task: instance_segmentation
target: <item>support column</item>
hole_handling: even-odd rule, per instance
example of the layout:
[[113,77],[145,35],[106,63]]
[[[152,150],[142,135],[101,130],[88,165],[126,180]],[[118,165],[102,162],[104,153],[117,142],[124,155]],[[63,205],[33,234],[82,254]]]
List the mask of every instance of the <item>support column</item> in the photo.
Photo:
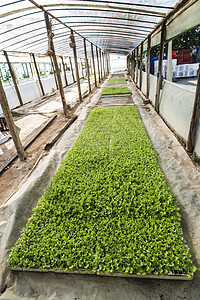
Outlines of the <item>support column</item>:
[[36,61],[35,56],[32,52],[31,55],[33,59],[34,66],[36,71],[37,77],[40,87],[43,97],[45,94],[44,89],[42,83],[39,72],[38,70]]
[[99,84],[101,81],[100,76],[100,72],[99,59],[98,47],[96,45],[96,50],[97,64],[98,70]]
[[73,32],[73,30],[71,30],[71,34],[70,37],[71,41],[70,46],[73,50],[74,60],[75,65],[76,77],[77,84],[78,90],[79,101],[81,102],[82,100],[81,89],[79,75],[78,63],[77,59],[76,44]]
[[147,58],[146,73],[146,98],[149,99],[149,95],[150,83],[150,57],[151,41],[151,35],[148,36],[147,49]]
[[51,61],[52,71],[53,69],[54,78],[57,90],[58,90],[58,84],[55,71],[52,58],[49,54],[49,56]]
[[71,57],[69,57],[70,66],[73,80],[73,83],[75,83],[75,78],[72,64]]
[[134,83],[135,81],[135,48],[133,51],[133,78],[132,76]]
[[82,59],[80,58],[81,65],[82,71],[82,76],[84,79],[84,75],[83,66]]
[[84,41],[84,46],[85,60],[87,73],[88,85],[89,94],[91,91],[90,77],[88,76],[90,76],[89,72],[89,68],[87,54],[86,41],[84,37],[83,43]]
[[100,67],[101,79],[103,79],[103,72],[102,69],[103,71],[102,66],[102,54],[101,49],[99,49],[99,53],[100,63]]
[[131,53],[131,74],[130,75],[133,80],[133,50]]
[[168,42],[168,48],[167,63],[167,79],[168,81],[172,81],[172,40]]
[[94,53],[93,49],[93,45],[91,42],[91,51],[92,57],[93,67],[94,73],[95,87],[97,87],[96,71],[95,66]]
[[105,56],[104,52],[102,52],[103,66],[104,79],[105,77],[106,79],[105,65]]
[[155,109],[158,114],[159,114],[159,107],[160,93],[162,82],[162,67],[164,51],[164,46],[166,30],[166,25],[165,27],[166,21],[164,20],[162,24],[161,31],[161,38],[160,42],[159,57],[158,69],[157,80],[156,92],[155,101]]
[[26,155],[25,153],[17,131],[17,129],[14,123],[12,115],[10,109],[2,83],[0,78],[0,102],[3,113],[5,117],[6,122],[10,131],[14,143],[20,160],[24,160],[26,159]]
[[141,46],[140,59],[140,84],[139,87],[141,91],[142,89],[142,67],[143,53],[143,42],[141,42]]
[[193,110],[190,126],[188,137],[186,145],[186,150],[190,152],[192,152],[194,148],[196,139],[199,122],[200,114],[200,67],[198,73],[198,78],[197,83],[195,97]]
[[15,88],[19,101],[21,106],[23,106],[23,101],[18,87],[16,79],[14,72],[12,68],[12,66],[8,57],[8,55],[6,51],[3,51],[4,55],[5,55],[6,59],[10,72]]
[[137,86],[138,84],[138,60],[139,62],[138,58],[139,50],[137,46],[136,51],[136,81],[135,82]]
[[128,55],[127,58],[127,72],[129,76],[130,74],[130,55]]
[[48,51],[51,56],[52,56],[57,78],[60,94],[63,106],[63,110],[66,117],[68,114],[68,110],[70,109],[69,105],[66,104],[66,101],[63,87],[59,68],[54,48],[53,39],[54,33],[53,35],[52,28],[52,24],[50,23],[48,13],[45,11],[44,13],[46,25],[48,40]]
[[63,57],[61,56],[62,65],[64,74],[65,82],[67,88],[68,85],[67,77],[66,73],[64,61]]

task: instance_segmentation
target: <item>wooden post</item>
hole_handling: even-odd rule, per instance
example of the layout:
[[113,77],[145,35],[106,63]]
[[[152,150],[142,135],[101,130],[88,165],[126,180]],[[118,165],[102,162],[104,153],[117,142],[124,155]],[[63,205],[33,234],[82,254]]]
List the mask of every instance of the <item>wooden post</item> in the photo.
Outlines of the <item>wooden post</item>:
[[51,64],[54,76],[54,78],[57,90],[58,90],[58,84],[55,72],[52,58],[49,54],[51,62]]
[[78,89],[78,93],[79,101],[81,102],[82,100],[81,89],[79,75],[78,63],[77,59],[76,44],[73,32],[73,30],[71,30],[71,34],[70,37],[71,41],[70,46],[73,50],[74,60],[75,65],[76,77],[77,85]]
[[99,53],[100,63],[100,67],[101,79],[103,79],[103,75],[102,64],[102,56],[101,49],[99,49]]
[[6,59],[10,72],[15,88],[19,101],[21,106],[23,106],[23,101],[18,87],[16,79],[14,72],[12,68],[12,66],[8,57],[8,55],[6,51],[3,51],[4,55],[5,55]]
[[84,78],[84,74],[83,67],[82,59],[80,58],[81,65],[82,71],[82,78]]
[[139,87],[141,91],[142,88],[142,67],[143,53],[143,42],[141,42],[141,46],[140,59],[140,84]]
[[105,65],[105,55],[103,51],[102,53],[103,66],[103,70],[104,78],[106,78]]
[[71,58],[70,56],[69,58],[70,66],[73,80],[73,83],[75,83],[75,78],[74,74],[73,69]]
[[168,42],[168,48],[167,63],[167,79],[168,81],[172,81],[172,40]]
[[131,74],[130,75],[133,80],[133,50],[131,53]]
[[36,71],[37,77],[40,87],[43,97],[45,94],[44,89],[42,83],[39,72],[38,70],[36,61],[35,56],[32,52],[31,55],[33,59],[34,66]]
[[100,73],[99,59],[98,47],[96,45],[96,50],[97,64],[98,70],[99,84],[101,82]]
[[25,153],[18,134],[17,129],[14,123],[13,119],[9,106],[5,92],[2,85],[1,78],[0,80],[0,102],[3,113],[5,117],[6,122],[10,131],[14,143],[20,160],[24,160],[26,159],[26,155]]
[[61,56],[62,65],[64,74],[65,82],[66,86],[68,86],[67,76],[66,73],[64,61],[63,57]]
[[52,28],[52,24],[50,23],[48,13],[45,11],[44,13],[46,26],[48,39],[48,52],[50,56],[52,56],[53,61],[56,73],[59,89],[62,102],[63,106],[63,109],[65,116],[68,116],[68,110],[70,109],[69,105],[66,104],[66,101],[63,87],[61,77],[55,52],[54,48],[53,39],[54,33],[53,35]]
[[135,82],[137,86],[138,84],[138,62],[139,62],[138,58],[139,50],[137,46],[136,51],[136,81]]
[[132,76],[134,83],[135,81],[135,48],[133,51],[133,76],[132,74],[133,78]]
[[161,38],[160,42],[159,57],[158,69],[157,80],[156,92],[155,99],[155,109],[158,114],[159,114],[159,107],[160,93],[162,82],[162,67],[164,51],[164,45],[166,32],[166,28],[165,23],[166,25],[166,20],[164,20],[162,24],[161,31]]
[[146,73],[146,98],[149,99],[149,95],[150,83],[150,57],[151,41],[151,35],[148,36],[147,49],[147,58]]
[[127,59],[127,72],[129,76],[130,74],[130,54],[128,54]]
[[91,42],[91,51],[92,57],[93,67],[94,73],[95,87],[97,87],[97,83],[96,74],[95,66],[94,53],[93,49],[93,45]]
[[197,83],[195,97],[193,111],[191,119],[189,132],[187,141],[186,146],[186,150],[190,152],[192,152],[194,148],[196,139],[199,122],[200,114],[200,67],[198,73],[198,78]]
[[84,42],[84,46],[85,60],[87,73],[88,85],[88,90],[90,94],[91,91],[90,79],[89,68],[87,55],[86,42],[86,41],[84,37],[83,42]]

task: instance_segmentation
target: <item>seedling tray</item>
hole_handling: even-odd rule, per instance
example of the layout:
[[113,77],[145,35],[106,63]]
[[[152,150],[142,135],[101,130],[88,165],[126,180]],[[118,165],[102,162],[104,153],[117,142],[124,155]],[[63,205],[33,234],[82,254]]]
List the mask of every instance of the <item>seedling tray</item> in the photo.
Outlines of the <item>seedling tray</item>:
[[146,275],[128,274],[126,275],[118,273],[115,273],[112,275],[108,273],[105,273],[101,272],[97,275],[98,274],[82,271],[84,270],[80,271],[75,270],[71,271],[58,270],[50,269],[45,269],[41,271],[38,269],[23,269],[18,267],[13,271],[24,272],[29,272],[48,273],[68,274],[81,275],[92,275],[104,277],[112,277],[129,278],[148,279],[168,280],[178,280],[189,281],[190,279],[188,278],[186,274],[170,275],[154,275],[152,274]]

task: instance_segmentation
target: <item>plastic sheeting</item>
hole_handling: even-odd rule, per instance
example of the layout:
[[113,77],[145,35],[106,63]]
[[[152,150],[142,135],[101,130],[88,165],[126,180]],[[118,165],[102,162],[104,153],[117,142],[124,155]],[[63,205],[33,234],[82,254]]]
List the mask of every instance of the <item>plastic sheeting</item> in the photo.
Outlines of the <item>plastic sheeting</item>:
[[[162,89],[160,95],[160,114],[165,121],[172,130],[179,136],[185,140],[187,140],[193,108],[195,96],[195,88],[193,92],[186,88],[182,86],[175,83],[164,80],[163,82]],[[157,77],[150,75],[150,93],[149,97],[151,101],[153,106],[155,105],[155,97],[156,91]],[[200,121],[199,126],[197,134],[197,138],[195,147],[195,151],[198,156],[200,156]],[[145,78],[145,75],[142,77]]]
[[[154,28],[174,7],[178,1],[174,0],[139,0],[129,1],[123,0],[117,1],[111,0],[107,1],[99,0],[47,0],[35,1],[50,13],[61,21],[69,26],[68,28],[54,19],[53,26],[55,50],[61,55],[72,55],[69,45],[70,28],[77,32],[76,39],[78,54],[81,57],[85,56],[81,45],[83,36],[103,50],[108,52],[126,54],[133,48],[139,44]],[[31,1],[25,0],[11,1],[1,0],[0,11],[1,11],[0,18],[0,49],[4,49],[10,51],[15,51],[43,53],[47,50],[47,36],[43,11],[35,6]]]

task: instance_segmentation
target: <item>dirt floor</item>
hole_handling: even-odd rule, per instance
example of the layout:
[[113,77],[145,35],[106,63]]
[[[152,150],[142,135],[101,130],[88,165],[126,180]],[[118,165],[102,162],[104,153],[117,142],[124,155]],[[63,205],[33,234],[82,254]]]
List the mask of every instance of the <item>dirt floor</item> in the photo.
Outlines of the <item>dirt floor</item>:
[[[22,162],[18,158],[13,161],[0,176],[0,206],[8,200],[23,182],[24,179],[28,177],[33,170],[40,159],[49,153],[48,151],[44,151],[44,146],[55,137],[70,118],[75,113],[78,106],[77,91],[76,93],[77,86],[75,85],[65,88],[66,95],[71,95],[66,97],[72,108],[70,112],[70,116],[66,118],[64,115],[62,108],[62,104],[59,98],[59,92],[56,92],[39,100],[30,102],[22,107],[13,110],[14,120],[20,131],[21,140],[23,145],[25,145],[32,139],[53,116],[58,115],[53,121],[34,141],[26,150],[27,159]],[[16,151],[12,139],[1,145],[0,146],[0,168],[16,154]],[[86,97],[88,91],[83,89],[84,98],[83,100],[87,103],[91,97],[91,96]],[[93,92],[97,89],[92,84]]]

